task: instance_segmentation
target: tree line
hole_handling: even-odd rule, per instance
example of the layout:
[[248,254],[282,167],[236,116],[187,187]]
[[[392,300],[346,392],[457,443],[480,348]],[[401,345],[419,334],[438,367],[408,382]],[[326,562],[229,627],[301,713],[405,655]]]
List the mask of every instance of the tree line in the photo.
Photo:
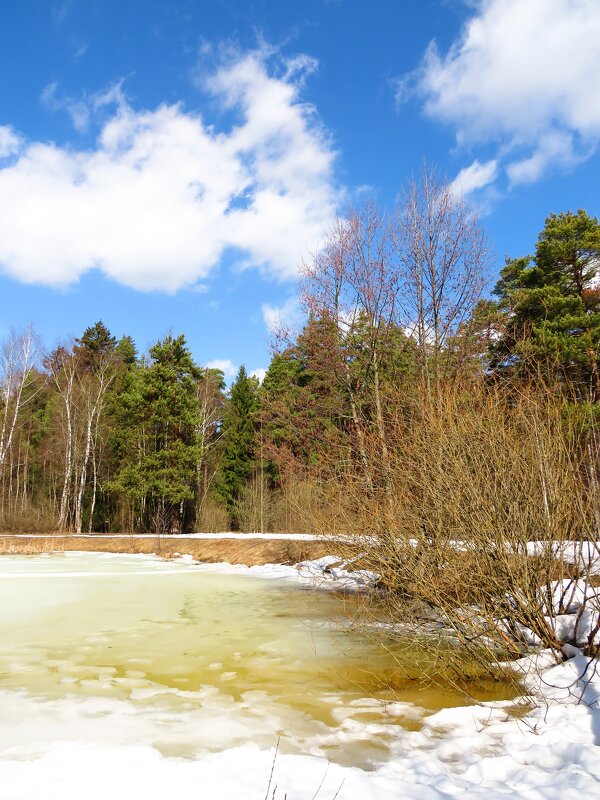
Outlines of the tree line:
[[[167,335],[141,355],[130,337],[116,338],[100,320],[73,341],[45,352],[32,329],[10,335],[3,346],[0,361],[0,521],[5,530],[188,532],[194,530],[357,530],[393,531],[408,512],[399,513],[398,498],[404,496],[410,470],[400,456],[420,453],[423,478],[447,494],[444,475],[451,472],[452,447],[424,447],[435,440],[435,414],[445,415],[446,432],[462,418],[483,413],[491,396],[506,421],[527,395],[532,411],[545,404],[558,411],[560,425],[581,457],[578,468],[581,486],[598,487],[596,427],[600,397],[600,223],[583,210],[549,215],[531,255],[507,260],[490,298],[491,253],[475,212],[431,169],[409,184],[392,210],[384,211],[371,201],[336,222],[319,251],[301,267],[305,324],[299,332],[281,330],[262,385],[242,367],[228,392],[222,372],[196,364],[184,336]],[[425,530],[429,541],[448,521],[440,504],[438,523],[412,510],[416,530]],[[551,512],[554,500],[540,475],[540,496]],[[411,488],[415,508],[426,501],[422,485]],[[467,435],[481,438],[485,425],[474,426]]]

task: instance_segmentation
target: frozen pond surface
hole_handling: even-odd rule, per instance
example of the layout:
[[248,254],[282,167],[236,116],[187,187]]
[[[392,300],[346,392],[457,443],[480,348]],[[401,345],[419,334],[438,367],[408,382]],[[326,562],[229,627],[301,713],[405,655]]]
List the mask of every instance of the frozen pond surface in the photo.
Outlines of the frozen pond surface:
[[[349,609],[329,593],[312,591],[285,581],[209,570],[196,565],[137,556],[81,553],[50,556],[8,556],[0,558],[0,800],[127,798],[251,798],[264,799],[276,743],[281,740],[269,800],[277,783],[275,798],[297,800],[331,800],[339,789],[338,800],[401,797],[398,768],[403,762],[421,768],[411,749],[420,741],[426,765],[435,770],[440,732],[425,730],[432,710],[461,704],[461,697],[436,690],[421,691],[410,685],[394,694],[384,687],[393,675],[394,662],[345,628]],[[442,797],[428,779],[419,791],[419,797]]]
[[[383,702],[395,696],[381,687],[390,677],[394,664],[370,644],[347,632],[345,604],[330,594],[250,575],[214,573],[197,566],[136,556],[85,553],[44,557],[16,556],[0,558],[0,686],[4,703],[0,715],[0,748],[26,753],[42,734],[58,741],[76,736],[77,741],[144,742],[166,755],[186,757],[252,742],[267,749],[280,738],[283,752],[312,752],[342,762],[366,767],[387,757],[387,744],[399,725],[414,727],[421,716],[397,703],[374,702],[364,695],[375,693]],[[402,699],[436,707],[460,703],[462,697],[434,690],[405,689]],[[67,712],[68,707],[77,717],[77,727]],[[6,725],[13,704],[16,717]],[[341,722],[346,735],[338,735]]]

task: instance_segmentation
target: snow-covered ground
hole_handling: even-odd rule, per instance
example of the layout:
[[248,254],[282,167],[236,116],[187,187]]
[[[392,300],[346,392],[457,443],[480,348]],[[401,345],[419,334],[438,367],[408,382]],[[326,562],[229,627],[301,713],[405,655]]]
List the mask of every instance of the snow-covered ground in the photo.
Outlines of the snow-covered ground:
[[[310,586],[321,589],[359,590],[372,585],[377,578],[376,574],[367,570],[352,570],[347,568],[350,564],[344,562],[337,556],[325,556],[318,559],[304,561],[294,565],[276,564],[270,564],[251,566],[229,564],[225,562],[217,563],[201,563],[197,565],[199,569],[209,572],[221,572],[253,575],[267,579],[285,580]],[[194,563],[194,559],[190,556],[181,556],[180,560],[184,563]]]
[[[266,798],[271,768],[273,773],[268,797],[292,800],[334,800],[397,800],[401,798],[445,799],[471,796],[503,799],[509,796],[539,800],[600,797],[600,765],[598,742],[600,731],[598,700],[600,684],[583,658],[575,658],[566,664],[546,671],[541,689],[547,702],[519,722],[507,714],[501,702],[443,710],[425,719],[420,731],[403,731],[394,746],[391,759],[373,771],[334,764],[316,756],[282,754],[250,744],[204,754],[192,759],[167,758],[154,748],[136,743],[134,735],[128,744],[45,742],[41,733],[35,758],[12,758],[5,752],[0,763],[0,796],[5,800],[98,800],[138,797],[148,800],[213,798],[237,800]],[[123,714],[127,725],[127,706],[117,712],[101,705],[94,710],[99,717]],[[339,732],[341,738],[353,735],[352,726],[346,726],[342,709]],[[74,714],[67,702],[56,714]],[[587,686],[581,702],[577,702],[582,681]],[[77,738],[78,717],[73,717],[73,738]]]
[[[519,797],[534,800],[600,797],[600,681],[595,664],[573,648],[567,648],[569,660],[557,666],[548,653],[529,658],[518,665],[530,696],[522,701],[537,706],[519,719],[513,715],[514,701],[498,701],[429,713],[413,704],[391,703],[387,713],[414,719],[416,730],[396,727],[387,758],[370,769],[327,762],[316,739],[306,742],[304,752],[289,752],[251,742],[226,746],[227,729],[241,726],[234,707],[219,707],[209,693],[196,715],[185,711],[175,724],[190,724],[194,736],[206,736],[205,744],[191,757],[168,756],[162,748],[149,745],[143,729],[153,725],[156,731],[175,723],[166,710],[144,708],[125,697],[37,697],[26,693],[0,692],[0,800],[94,800],[142,798],[146,800],[217,798],[221,800],[278,800],[394,800],[405,798],[440,800],[470,796],[493,798]],[[322,585],[362,585],[373,578],[367,572],[356,575],[335,565],[333,557],[292,567],[277,565],[250,567],[212,564],[194,566],[190,558],[182,558],[180,566],[145,556],[103,555],[103,574],[109,581],[123,558],[138,562],[137,574],[171,574],[172,569],[225,575],[244,574],[275,581],[318,582]],[[367,699],[335,704],[336,738],[341,743],[383,735]],[[267,708],[263,725],[270,725]],[[277,723],[273,722],[273,739],[277,734]]]

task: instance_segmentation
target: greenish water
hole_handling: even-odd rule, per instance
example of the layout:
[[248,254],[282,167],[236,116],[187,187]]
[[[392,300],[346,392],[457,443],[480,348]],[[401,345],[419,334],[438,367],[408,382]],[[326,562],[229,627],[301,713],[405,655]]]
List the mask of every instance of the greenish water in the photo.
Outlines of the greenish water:
[[[347,620],[352,608],[329,593],[311,591],[288,582],[242,574],[224,574],[189,565],[133,556],[83,553],[51,556],[3,556],[0,560],[0,718],[6,721],[14,714],[20,721],[18,730],[0,727],[0,746],[25,746],[43,730],[44,740],[76,735],[80,738],[149,743],[167,755],[188,757],[249,742],[271,747],[280,737],[283,750],[327,755],[342,763],[369,764],[382,760],[399,727],[417,728],[426,711],[465,703],[464,696],[449,689],[422,687],[416,681],[402,681],[393,659],[368,640],[348,631]],[[482,685],[473,690],[484,698],[506,696],[506,688]]]

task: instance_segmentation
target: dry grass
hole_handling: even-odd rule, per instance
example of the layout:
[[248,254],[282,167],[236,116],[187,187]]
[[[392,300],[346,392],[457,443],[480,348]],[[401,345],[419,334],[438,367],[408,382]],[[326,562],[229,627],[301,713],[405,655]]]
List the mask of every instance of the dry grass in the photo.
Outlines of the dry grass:
[[61,551],[65,551],[64,542],[64,537],[51,535],[43,538],[34,538],[25,536],[13,535],[0,535],[0,555],[7,555],[15,554],[32,555]]
[[58,522],[57,516],[47,510],[36,508],[33,506],[29,506],[19,511],[5,511],[0,517],[0,533],[13,533],[17,531],[26,531],[30,533],[44,534],[57,528]]
[[310,541],[247,539],[179,539],[171,540],[158,537],[146,538],[131,536],[110,538],[80,537],[73,535],[56,535],[38,539],[25,535],[0,536],[0,554],[34,554],[57,551],[76,551],[157,554],[164,558],[173,558],[177,554],[191,556],[199,561],[210,563],[224,562],[249,566],[273,563],[294,564],[307,559],[315,559],[331,553],[331,543],[319,540]]

